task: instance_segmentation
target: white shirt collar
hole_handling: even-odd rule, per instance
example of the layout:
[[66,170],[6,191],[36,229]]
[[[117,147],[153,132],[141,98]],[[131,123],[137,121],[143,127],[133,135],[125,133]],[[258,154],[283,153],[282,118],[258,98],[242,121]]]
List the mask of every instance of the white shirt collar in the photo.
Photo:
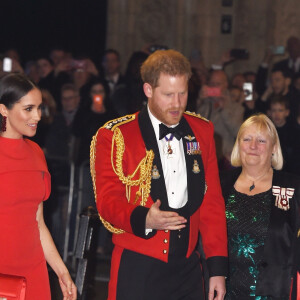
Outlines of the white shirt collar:
[[151,122],[154,129],[155,135],[156,135],[156,139],[159,140],[159,124],[162,123],[162,122],[157,119],[151,112],[148,105],[147,104],[147,108]]
[[107,75],[106,80],[108,81],[114,83],[112,84],[116,84],[118,81],[120,75],[121,74],[117,73],[111,77],[108,77]]
[[293,68],[293,67],[297,70],[295,71],[299,71],[300,63],[300,57],[298,57],[295,62],[294,62],[290,57],[288,62],[289,68]]
[[[156,138],[158,141],[159,139],[159,125],[164,122],[162,122],[155,117],[151,112],[149,108],[149,105],[147,105],[147,108],[151,122],[155,132]],[[166,126],[170,127],[174,127],[178,125],[180,123],[177,123],[177,124],[169,126],[167,124]]]

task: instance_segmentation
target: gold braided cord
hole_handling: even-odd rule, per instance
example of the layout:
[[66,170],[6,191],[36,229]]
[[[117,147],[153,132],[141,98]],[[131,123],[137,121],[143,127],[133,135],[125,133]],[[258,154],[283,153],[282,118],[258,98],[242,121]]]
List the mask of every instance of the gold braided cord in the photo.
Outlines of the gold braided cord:
[[[145,206],[150,193],[151,185],[151,177],[152,165],[154,157],[154,154],[152,150],[146,151],[146,155],[140,162],[135,170],[131,175],[125,176],[123,170],[122,162],[125,149],[125,145],[124,141],[123,136],[119,128],[116,125],[113,130],[114,132],[112,142],[111,159],[112,167],[114,171],[126,188],[126,197],[129,203],[130,197],[131,186],[139,186],[139,190],[136,194],[134,203],[136,203],[139,197],[141,197],[140,205]],[[97,199],[96,186],[96,173],[95,171],[96,147],[98,131],[97,134],[93,137],[90,149],[90,163],[94,194],[95,194],[95,199]],[[117,234],[125,233],[120,229],[115,227],[107,221],[99,214],[100,219],[105,227],[111,232]],[[133,180],[132,179],[138,172],[138,170],[140,175],[139,179]],[[116,146],[116,162],[113,161],[115,144]]]
[[199,114],[195,113],[196,112],[185,111],[184,113],[188,115],[196,117],[201,119],[207,122],[209,122],[209,120],[203,117]]
[[[122,183],[126,185],[126,197],[129,203],[130,199],[131,186],[139,186],[139,190],[136,194],[135,200],[135,204],[140,196],[141,198],[140,205],[145,206],[150,192],[151,186],[151,177],[152,165],[154,157],[154,153],[152,150],[146,151],[146,156],[141,160],[136,168],[132,174],[127,176],[124,175],[122,162],[125,149],[125,145],[124,141],[123,136],[119,128],[115,128],[113,137],[112,142],[111,157],[111,161],[113,169],[115,173],[119,178]],[[114,165],[114,150],[116,144],[116,159]],[[139,171],[139,178],[134,180],[133,179]]]
[[[95,136],[93,136],[90,148],[90,168],[93,185],[95,200],[97,203],[96,181],[96,173],[95,169],[96,149],[97,139],[98,131]],[[99,214],[99,217],[104,226],[111,232],[113,233],[120,234],[124,232],[123,230],[119,229],[114,227],[108,222]]]

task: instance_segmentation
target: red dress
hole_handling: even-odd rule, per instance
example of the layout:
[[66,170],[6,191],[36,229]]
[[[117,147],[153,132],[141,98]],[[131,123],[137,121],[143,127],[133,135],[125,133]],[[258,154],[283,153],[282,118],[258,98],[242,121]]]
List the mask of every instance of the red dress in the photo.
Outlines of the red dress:
[[47,269],[46,262],[41,244],[38,226],[36,219],[36,215],[39,204],[49,197],[51,187],[50,182],[50,175],[48,171],[44,155],[42,151],[37,144],[27,139],[11,139],[0,137],[0,273],[19,275],[25,276],[27,281],[26,300],[51,300],[48,274]]

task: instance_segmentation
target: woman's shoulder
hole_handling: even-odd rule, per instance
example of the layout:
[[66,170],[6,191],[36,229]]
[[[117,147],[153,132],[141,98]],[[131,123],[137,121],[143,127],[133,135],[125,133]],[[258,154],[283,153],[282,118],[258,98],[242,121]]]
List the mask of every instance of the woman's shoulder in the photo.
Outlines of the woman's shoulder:
[[39,145],[35,142],[30,139],[26,138],[24,138],[25,143],[30,147],[35,150],[40,151],[42,151]]
[[15,140],[11,139],[7,139],[6,142],[7,147],[0,148],[0,156],[1,160],[0,169],[0,173],[4,173],[14,171],[22,171],[35,170],[48,171],[46,162],[44,154],[41,148],[34,142],[26,138],[22,139]]
[[241,167],[237,167],[239,168],[232,168],[234,169],[220,171],[219,175],[220,177],[221,185],[223,184],[221,183],[226,184],[233,182],[231,181],[235,182],[240,174],[242,170]]
[[230,170],[222,171],[220,171],[220,181],[222,192],[224,199],[226,199],[231,191],[235,183],[241,172],[241,167],[237,168],[234,168]]
[[273,185],[278,185],[282,187],[300,188],[300,178],[298,175],[291,173],[283,171],[274,170],[273,181]]
[[28,147],[30,149],[38,155],[44,157],[44,153],[43,151],[37,143],[29,139],[25,138],[24,140]]

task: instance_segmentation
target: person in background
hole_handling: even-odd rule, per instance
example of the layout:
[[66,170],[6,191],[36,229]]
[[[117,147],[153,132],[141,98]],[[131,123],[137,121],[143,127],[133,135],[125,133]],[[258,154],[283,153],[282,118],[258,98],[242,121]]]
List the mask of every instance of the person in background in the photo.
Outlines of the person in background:
[[147,99],[144,93],[143,88],[143,82],[140,73],[140,68],[143,62],[147,59],[148,55],[144,52],[140,51],[135,51],[131,56],[128,62],[124,78],[123,83],[119,83],[115,89],[111,97],[111,101],[115,111],[118,113],[118,116],[134,113],[142,109],[147,103]]
[[[108,121],[118,116],[117,115],[112,106],[109,96],[109,89],[106,82],[102,79],[95,77],[91,83],[90,95],[88,100],[86,100],[89,104],[88,108],[80,110],[72,127],[71,133],[72,135],[72,141],[71,143],[75,149],[74,152],[74,161],[77,166],[87,166],[87,168],[83,167],[82,171],[87,173],[83,178],[84,185],[90,187],[86,189],[84,200],[84,207],[89,206],[95,206],[95,202],[89,168],[90,149],[91,139],[96,133],[99,127],[104,125]],[[112,246],[111,235],[104,226],[101,226],[97,238],[97,253],[101,255],[110,255]]]
[[0,110],[1,118],[0,151],[1,164],[0,169],[0,189],[1,193],[0,212],[0,243],[1,247],[0,266],[0,273],[24,276],[27,282],[26,299],[36,299],[51,300],[46,260],[53,269],[58,277],[64,300],[75,300],[77,295],[76,287],[73,282],[67,269],[59,255],[43,218],[43,203],[49,196],[51,188],[50,177],[43,152],[37,144],[23,137],[26,136],[31,137],[36,133],[37,125],[41,118],[42,95],[40,91],[31,81],[21,74],[10,74],[0,79]]
[[289,106],[289,102],[287,98],[283,96],[273,96],[270,100],[270,107],[269,112],[270,118],[273,122],[276,128],[279,138],[283,156],[284,162],[283,170],[290,171],[293,164],[292,153],[293,153],[294,141],[296,136],[296,132],[294,128],[288,118],[290,111]]
[[70,75],[71,73],[71,83],[79,90],[80,98],[81,98],[80,107],[84,109],[88,108],[90,103],[87,101],[89,98],[91,85],[95,77],[99,76],[99,73],[94,63],[89,57],[85,56],[79,56],[78,58],[71,60],[70,64],[71,68]]
[[35,60],[31,60],[31,61],[26,62],[24,71],[26,75],[32,81],[36,84],[38,84],[40,80],[40,71],[39,73],[37,62]]
[[227,279],[227,293],[225,299],[276,299],[285,300],[289,299],[294,267],[295,243],[297,235],[299,221],[300,195],[300,180],[297,176],[281,171],[283,164],[283,159],[278,135],[275,127],[271,120],[263,113],[249,117],[240,127],[231,156],[231,162],[235,169],[221,173],[221,184],[224,198],[226,202],[226,210],[228,237],[229,263],[229,275]]
[[252,83],[252,84],[255,90],[256,84],[256,79],[257,73],[256,73],[252,71],[247,71],[243,73],[243,77],[244,76],[246,82],[248,82]]
[[141,75],[144,82],[143,88],[148,100],[147,106],[138,113],[110,121],[98,130],[91,143],[91,169],[97,206],[103,224],[113,232],[114,249],[112,257],[108,299],[129,300],[151,299],[198,300],[205,299],[202,272],[197,251],[198,235],[200,231],[209,271],[209,299],[223,300],[225,293],[225,277],[227,273],[227,240],[224,205],[219,184],[212,123],[196,114],[184,113],[186,107],[188,94],[188,81],[191,75],[190,63],[182,54],[174,50],[157,50],[146,59],[141,68]]
[[75,139],[74,144],[76,148],[75,161],[78,165],[87,160],[89,160],[90,154],[90,143],[92,138],[98,130],[99,126],[103,126],[106,122],[116,117],[118,115],[115,113],[109,98],[109,89],[106,82],[99,78],[94,78],[91,84],[89,99],[87,100],[89,107],[85,109],[80,110],[72,127],[72,134]]
[[243,85],[246,81],[246,79],[242,73],[238,73],[234,74],[231,80],[231,84],[229,85],[239,87],[241,89],[243,89]]
[[[24,73],[24,71],[19,60],[19,57],[15,55],[17,54],[16,50],[12,50],[12,52],[11,53],[10,50],[4,54],[0,54],[0,78],[5,75],[11,72],[12,73]],[[9,71],[4,70],[3,67],[3,62],[4,58],[10,58],[11,60],[11,70]]]
[[298,109],[300,101],[300,95],[298,91],[292,86],[292,74],[287,70],[273,69],[271,73],[270,80],[270,84],[261,97],[258,99],[257,104],[258,109],[262,112],[267,113],[270,105],[270,99],[274,96],[278,95],[279,96],[284,96],[288,99],[290,107],[290,111],[289,120],[294,121],[296,117],[296,113]]
[[230,157],[236,135],[240,126],[243,122],[244,108],[241,103],[232,100],[228,88],[228,78],[226,74],[223,70],[215,70],[211,72],[208,84],[203,86],[200,91],[197,103],[197,108],[196,112],[201,114],[204,117],[210,120],[214,124],[217,155],[220,168],[223,169],[230,168]]
[[41,58],[37,59],[37,65],[40,78],[43,79],[47,78],[52,71],[53,73],[53,66],[50,60],[45,57],[39,57]]
[[7,57],[8,57],[15,61],[17,61],[21,66],[21,60],[20,55],[17,49],[15,48],[9,48],[5,51],[4,56]]
[[124,78],[121,73],[121,66],[120,55],[118,51],[114,49],[107,49],[104,53],[103,57],[102,58],[102,65],[104,72],[105,80],[107,81],[110,91],[111,98],[117,86],[123,83],[124,83]]
[[66,59],[67,55],[66,51],[61,47],[53,47],[50,51],[49,57],[53,63],[54,68],[57,68],[58,65]]
[[71,135],[72,129],[74,125],[75,120],[81,121],[75,118],[79,113],[80,97],[78,89],[72,84],[66,84],[62,86],[61,92],[61,96],[62,110],[56,114],[45,139],[45,143],[46,153],[48,156],[57,157],[65,159],[72,159],[74,155],[73,150],[73,146],[71,142]]
[[200,90],[203,85],[207,84],[207,83],[209,72],[205,65],[203,56],[200,50],[194,49],[191,54],[189,59],[190,61],[192,71],[192,75],[189,81],[189,88],[188,86],[189,93],[188,97],[187,110],[190,111],[196,111],[197,107],[197,101]]
[[62,107],[61,105],[60,98],[60,91],[62,86],[66,83],[70,81],[69,75],[67,73],[63,72],[56,73],[55,70],[53,63],[49,58],[45,57],[41,57],[36,61],[37,63],[38,72],[40,79],[38,83],[38,86],[42,89],[48,90],[54,98],[56,102],[57,110],[60,111]]
[[299,38],[294,36],[290,36],[287,41],[286,46],[286,51],[288,52],[289,56],[289,57],[278,62],[274,64],[273,68],[276,69],[284,71],[288,71],[292,74],[292,78],[293,77],[300,72],[300,40]]
[[31,138],[34,141],[43,149],[45,150],[45,140],[47,136],[50,127],[54,120],[54,118],[56,114],[56,103],[53,97],[48,90],[42,90],[44,89],[41,90],[42,96],[42,113],[40,122],[36,132],[35,136]]
[[237,86],[230,86],[229,89],[230,96],[232,101],[238,103],[243,102],[244,95],[242,94],[244,94],[243,89]]

